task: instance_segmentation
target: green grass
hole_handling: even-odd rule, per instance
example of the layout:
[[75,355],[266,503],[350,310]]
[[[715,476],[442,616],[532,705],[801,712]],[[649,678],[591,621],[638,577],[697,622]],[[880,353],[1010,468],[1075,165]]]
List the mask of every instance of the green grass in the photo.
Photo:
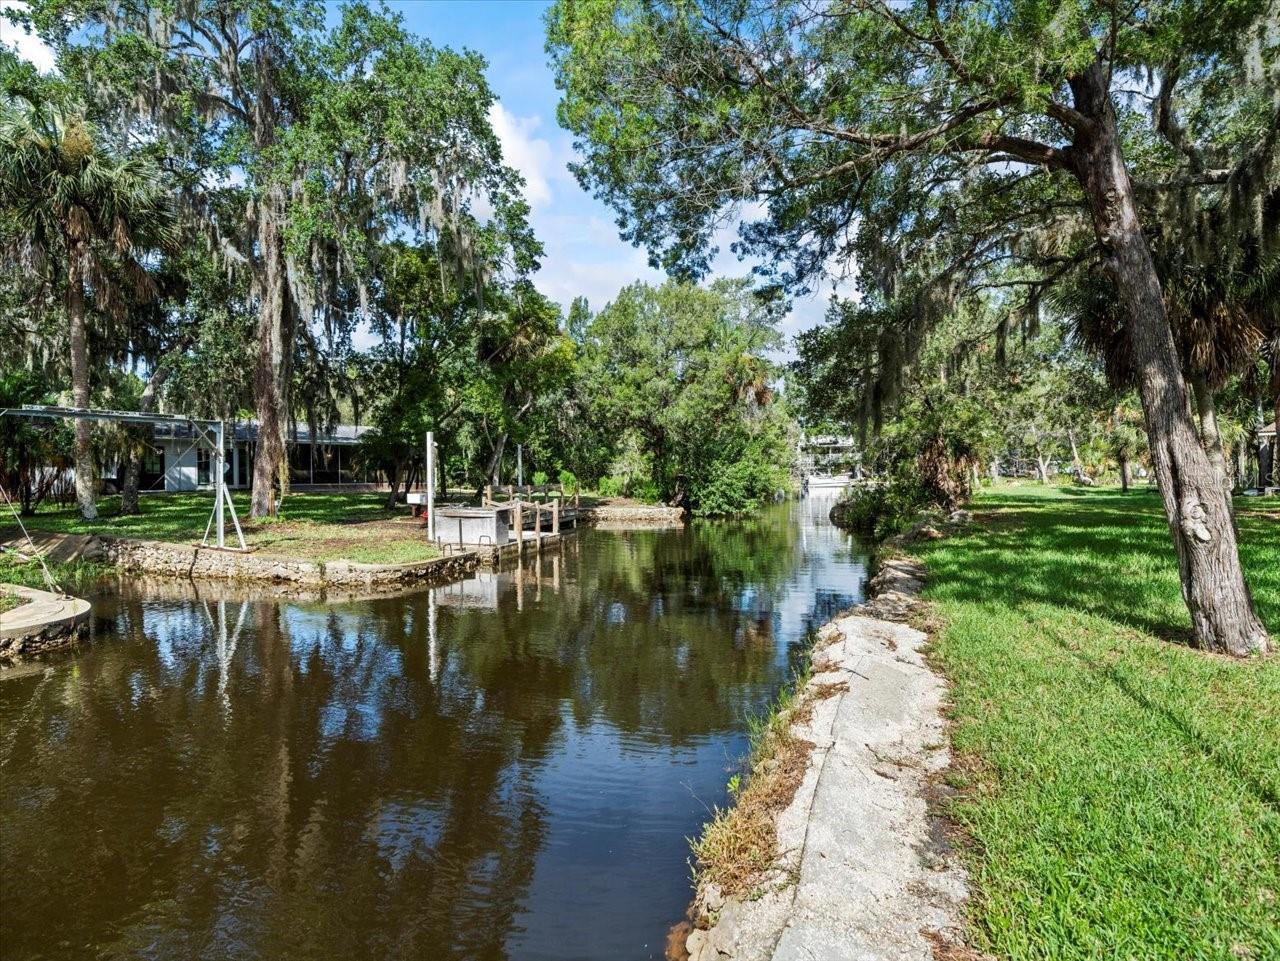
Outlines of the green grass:
[[[963,789],[951,812],[973,842],[966,847],[975,887],[970,916],[977,946],[1006,959],[1280,959],[1280,655],[1237,662],[1188,648],[1189,619],[1180,597],[1175,562],[1157,497],[1152,493],[1025,487],[984,493],[973,504],[979,522],[948,539],[912,548],[931,569],[927,593],[944,625],[935,637],[934,658],[952,680],[956,780]],[[1238,502],[1241,554],[1262,618],[1280,639],[1280,510],[1246,498]]]
[[[252,524],[248,522],[249,502],[246,494],[232,496],[249,545],[266,554],[326,562],[342,559],[365,563],[402,563],[430,559],[438,553],[418,524],[408,521],[409,509],[385,510],[385,494],[352,492],[292,494],[285,498],[281,518]],[[111,536],[186,543],[200,542],[213,504],[210,493],[146,495],[141,500],[142,514],[119,515],[119,497],[102,498],[99,503],[99,519],[85,522],[73,508],[43,510],[24,520],[29,529],[74,534],[102,534]],[[228,540],[234,544],[234,534],[228,518]]]
[[[50,561],[48,567],[58,586],[72,594],[76,593],[76,589],[112,572],[112,566],[96,562],[76,561],[61,563]],[[22,561],[7,551],[0,555],[0,585],[8,584],[48,590],[40,565],[34,561]]]
[[23,601],[16,595],[8,592],[0,591],[0,614],[8,611],[20,605]]

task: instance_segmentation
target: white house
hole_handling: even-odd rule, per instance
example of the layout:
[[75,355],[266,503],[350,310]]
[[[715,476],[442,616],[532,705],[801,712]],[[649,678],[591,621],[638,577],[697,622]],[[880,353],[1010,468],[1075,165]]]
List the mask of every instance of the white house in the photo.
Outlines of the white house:
[[[290,486],[294,488],[317,486],[377,486],[382,480],[376,471],[357,469],[353,455],[356,444],[369,427],[341,425],[313,440],[308,426],[300,425],[288,434]],[[191,491],[212,487],[212,453],[206,445],[198,444],[190,424],[155,424],[153,446],[144,458],[140,487],[144,490]],[[227,469],[228,485],[233,488],[249,488],[252,484],[253,459],[258,429],[256,423],[228,424]]]

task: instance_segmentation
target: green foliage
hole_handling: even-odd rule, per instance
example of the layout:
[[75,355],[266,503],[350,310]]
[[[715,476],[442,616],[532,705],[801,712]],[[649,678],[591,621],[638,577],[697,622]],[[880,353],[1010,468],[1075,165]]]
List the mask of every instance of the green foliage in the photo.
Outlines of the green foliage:
[[774,370],[764,354],[778,343],[772,302],[744,281],[718,281],[707,288],[671,281],[657,288],[638,283],[626,288],[589,323],[581,346],[578,382],[589,416],[612,441],[597,459],[599,476],[625,476],[630,493],[684,505],[696,513],[734,513],[748,510],[787,485],[793,449],[791,415],[773,389]]
[[629,496],[645,504],[658,504],[661,500],[661,492],[656,482],[650,479],[634,481],[628,488]]
[[[70,461],[72,445],[70,425],[61,421],[43,421],[14,417],[0,417],[0,481],[8,498],[25,515],[33,513],[46,498],[57,494],[60,484],[60,469]],[[0,410],[20,407],[27,404],[47,404],[53,400],[48,380],[39,373],[19,369],[0,372]],[[9,515],[9,505],[0,506],[0,518]]]
[[549,480],[548,474],[544,471],[539,470],[534,473],[532,479],[532,483],[536,486],[542,486],[547,484]]
[[596,486],[598,493],[604,497],[618,497],[623,495],[626,486],[624,478],[613,476],[601,477]]
[[707,481],[698,492],[695,513],[699,515],[719,516],[740,513],[764,502],[786,486],[787,479],[780,475],[776,464],[770,462],[762,455],[749,456],[730,462],[722,461],[714,466]]
[[558,474],[558,481],[561,486],[566,496],[571,496],[580,490],[579,482],[573,472],[567,469],[561,469]]

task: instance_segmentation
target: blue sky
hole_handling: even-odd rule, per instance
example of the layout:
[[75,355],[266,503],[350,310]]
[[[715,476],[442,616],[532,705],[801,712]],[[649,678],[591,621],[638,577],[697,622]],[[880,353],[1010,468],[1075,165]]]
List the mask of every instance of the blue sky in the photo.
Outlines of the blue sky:
[[[549,3],[542,0],[413,0],[388,4],[403,15],[409,28],[438,45],[473,49],[487,58],[489,82],[500,100],[491,117],[508,162],[525,176],[535,231],[547,250],[536,281],[541,290],[566,308],[575,295],[584,294],[598,311],[625,285],[639,278],[661,282],[662,274],[648,266],[646,253],[619,239],[614,212],[581,188],[565,165],[575,157],[571,136],[557,125],[555,117],[558,95],[544,49],[543,15]],[[788,336],[819,321],[826,307],[827,293],[798,301],[782,327]],[[717,276],[742,276],[751,269],[728,249],[734,234],[726,229],[718,240],[721,252],[714,263]]]
[[[508,163],[524,174],[534,229],[547,251],[535,280],[540,289],[566,309],[576,295],[586,295],[593,309],[598,311],[625,285],[637,279],[661,282],[662,275],[648,266],[646,254],[619,238],[614,213],[583,190],[565,167],[574,155],[571,137],[556,124],[555,113],[558,96],[544,49],[543,14],[549,3],[544,0],[404,0],[387,4],[404,16],[407,27],[437,45],[473,49],[487,58],[489,83],[500,100],[490,115]],[[782,326],[789,345],[790,335],[820,321],[830,289],[828,285],[822,294],[799,300]],[[53,58],[34,38],[22,35],[0,17],[0,38],[44,69],[51,67]],[[729,249],[734,232],[726,229],[717,240],[721,251],[714,264],[716,276],[743,276],[752,265],[740,262]],[[16,0],[0,0],[0,7],[8,7]]]

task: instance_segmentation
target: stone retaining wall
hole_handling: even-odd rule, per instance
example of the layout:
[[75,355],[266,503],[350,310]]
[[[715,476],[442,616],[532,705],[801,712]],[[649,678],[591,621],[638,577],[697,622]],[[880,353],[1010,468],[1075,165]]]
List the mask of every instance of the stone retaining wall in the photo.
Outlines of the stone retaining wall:
[[581,508],[579,517],[582,521],[595,524],[632,523],[639,525],[667,525],[683,523],[685,516],[682,508],[662,505],[641,505],[637,506],[617,505],[601,505],[588,508]]
[[106,559],[125,570],[164,576],[274,583],[308,589],[338,588],[343,590],[390,587],[408,584],[435,584],[449,582],[469,575],[476,569],[478,558],[474,552],[451,555],[420,562],[388,565],[368,564],[345,561],[318,562],[223,550],[184,544],[126,539],[102,538],[103,553]]
[[804,777],[788,807],[775,817],[777,863],[765,873],[749,896],[725,897],[716,885],[701,877],[688,921],[672,929],[672,956],[698,961],[792,961],[804,957],[848,961],[865,958],[928,959],[963,955],[957,937],[967,879],[930,833],[927,797],[929,783],[949,761],[941,708],[945,683],[930,670],[922,651],[927,636],[900,623],[921,611],[926,570],[917,560],[895,557],[881,560],[869,585],[870,600],[817,631],[813,677],[793,701],[809,709],[793,713],[789,733],[813,746]]

